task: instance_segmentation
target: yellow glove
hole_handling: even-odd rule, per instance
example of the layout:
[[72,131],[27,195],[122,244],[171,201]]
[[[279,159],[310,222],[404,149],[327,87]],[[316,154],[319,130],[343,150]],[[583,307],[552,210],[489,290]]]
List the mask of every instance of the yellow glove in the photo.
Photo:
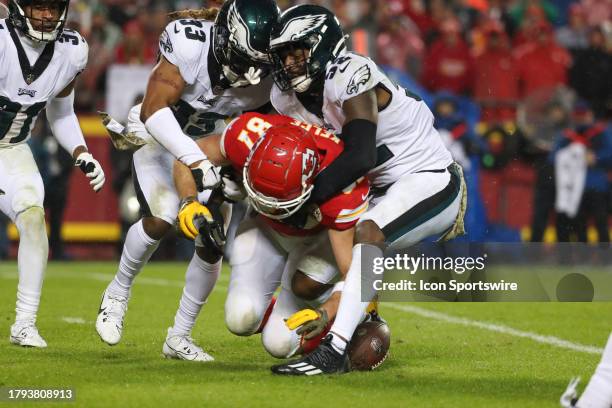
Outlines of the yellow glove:
[[189,197],[183,200],[178,215],[178,226],[183,235],[189,239],[194,240],[199,233],[198,229],[194,224],[194,218],[201,216],[205,218],[207,222],[212,223],[213,219],[212,215],[208,208],[200,203],[194,197]]
[[320,318],[320,313],[314,310],[310,309],[304,309],[295,313],[285,320],[285,324],[290,330],[294,330],[308,322],[315,320]]

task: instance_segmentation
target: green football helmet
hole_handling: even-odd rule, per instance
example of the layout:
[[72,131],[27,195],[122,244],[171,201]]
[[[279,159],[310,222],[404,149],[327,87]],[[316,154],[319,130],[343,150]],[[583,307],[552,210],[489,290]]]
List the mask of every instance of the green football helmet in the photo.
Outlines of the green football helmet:
[[[279,22],[272,31],[270,42],[270,55],[273,65],[273,76],[276,83],[282,91],[294,90],[301,93],[306,92],[312,84],[324,75],[327,65],[338,57],[342,51],[346,49],[345,36],[338,20],[334,14],[324,7],[313,5],[298,5],[287,10],[281,14]],[[294,63],[286,64],[287,56],[294,55],[302,49],[301,58],[293,58]]]
[[214,44],[213,51],[216,59],[223,69],[223,74],[233,85],[247,74],[250,68],[261,69],[263,76],[270,70],[271,64],[268,53],[270,33],[273,27],[277,22],[280,12],[274,0],[228,0],[222,6],[215,21],[213,37]]

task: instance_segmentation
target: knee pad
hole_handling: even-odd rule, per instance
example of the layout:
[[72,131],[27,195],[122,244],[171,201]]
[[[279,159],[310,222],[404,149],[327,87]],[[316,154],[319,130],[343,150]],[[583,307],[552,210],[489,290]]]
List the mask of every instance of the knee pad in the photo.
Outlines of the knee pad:
[[299,346],[299,337],[293,332],[288,329],[282,319],[278,317],[271,317],[264,328],[262,335],[262,342],[264,347],[269,354],[276,358],[288,358],[294,355]]
[[243,291],[239,293],[229,293],[225,305],[225,322],[229,331],[236,335],[243,336],[249,336],[255,333],[259,327],[265,308],[259,307],[253,300],[251,296]]

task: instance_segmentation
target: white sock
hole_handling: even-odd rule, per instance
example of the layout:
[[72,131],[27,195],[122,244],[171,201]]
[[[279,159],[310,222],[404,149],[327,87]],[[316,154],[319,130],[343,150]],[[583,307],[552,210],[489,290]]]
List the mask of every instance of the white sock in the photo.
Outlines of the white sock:
[[18,252],[18,262],[19,278],[16,307],[16,321],[35,321],[39,305],[42,287],[48,256],[48,242],[43,209],[39,207],[33,207],[19,214],[16,219],[16,224],[20,238]]
[[612,407],[612,333],[609,338],[603,354],[602,359],[584,392],[577,403],[577,407],[582,408],[608,408]]
[[142,219],[131,226],[126,237],[120,262],[117,274],[106,289],[113,294],[125,297],[129,297],[131,287],[135,278],[146,264],[159,245],[160,241],[155,240],[148,236],[144,230]]
[[186,272],[186,280],[178,310],[175,316],[174,325],[170,330],[170,334],[175,335],[190,335],[194,325],[202,307],[206,302],[215,285],[220,273],[222,262],[222,258],[213,265],[201,259],[195,252]]
[[[383,256],[383,251],[375,245],[367,244],[358,244],[353,247],[351,264],[348,271],[339,304],[338,311],[333,324],[330,330],[332,334],[332,345],[338,352],[343,353],[347,345],[346,341],[350,340],[356,328],[361,321],[369,303],[374,297],[376,293],[373,287],[373,269],[374,258]],[[362,297],[362,285],[364,289]],[[364,270],[362,268],[362,259],[363,263]]]

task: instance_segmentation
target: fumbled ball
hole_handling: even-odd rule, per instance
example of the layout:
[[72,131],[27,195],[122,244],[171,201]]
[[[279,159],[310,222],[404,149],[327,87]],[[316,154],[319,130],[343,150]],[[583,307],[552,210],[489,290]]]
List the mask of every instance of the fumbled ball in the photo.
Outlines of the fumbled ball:
[[356,329],[348,348],[348,352],[352,370],[373,370],[382,364],[388,356],[390,345],[390,331],[388,326],[385,322],[379,321],[370,321],[360,324]]

